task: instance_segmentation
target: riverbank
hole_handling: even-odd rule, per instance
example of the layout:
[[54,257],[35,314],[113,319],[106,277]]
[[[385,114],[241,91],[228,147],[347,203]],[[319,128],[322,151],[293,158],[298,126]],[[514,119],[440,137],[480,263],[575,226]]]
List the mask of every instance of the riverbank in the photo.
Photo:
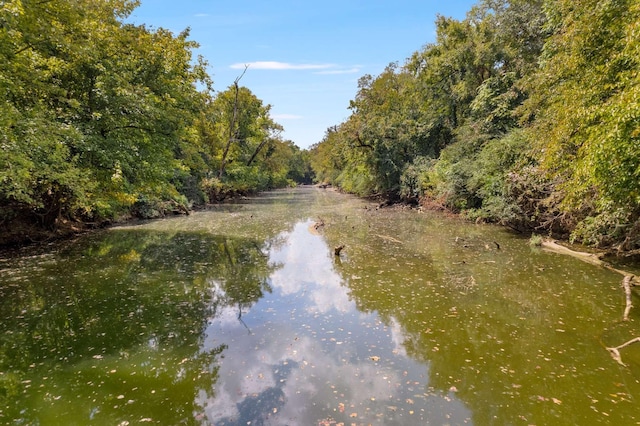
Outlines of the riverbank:
[[129,212],[113,219],[106,219],[90,222],[79,219],[71,219],[58,217],[51,226],[47,226],[38,220],[37,215],[31,214],[18,215],[11,220],[0,224],[0,251],[6,251],[31,245],[46,244],[60,240],[69,239],[85,233],[110,227],[138,221],[158,219],[174,216],[187,215],[194,211],[204,210],[220,204],[230,203],[258,193],[258,191],[245,191],[230,190],[226,191],[219,191],[214,194],[210,194],[210,199],[216,202],[203,204],[193,204],[189,207],[172,201],[168,201],[157,203],[136,203]]
[[[85,222],[60,218],[56,221],[54,229],[42,226],[32,219],[14,220],[9,227],[0,223],[0,253],[19,249],[24,247],[51,243],[57,241],[75,238],[77,236],[98,230],[120,225],[181,215],[188,215],[192,212],[210,209],[225,204],[232,203],[251,195],[256,195],[260,192],[255,192],[248,194],[244,193],[228,194],[217,199],[215,203],[192,205],[190,209],[180,208],[158,210],[153,216],[146,216],[130,214],[122,216],[114,220],[104,220],[100,222]],[[567,237],[566,238],[544,239],[547,249],[550,243],[564,248],[568,251],[597,259],[601,262],[617,264],[621,262],[640,265],[640,251],[624,252],[612,248],[606,249],[598,249],[581,245],[569,244]],[[418,212],[430,211],[449,217],[453,217],[465,219],[465,214],[453,211],[442,204],[430,199],[423,199],[418,202],[408,202],[390,198],[380,194],[362,198],[377,203],[376,209],[411,210]],[[309,186],[327,191],[344,192],[340,188],[324,183]],[[530,236],[536,235],[535,231],[516,229],[509,226],[497,224],[517,233]],[[481,226],[488,222],[467,220],[471,223]]]

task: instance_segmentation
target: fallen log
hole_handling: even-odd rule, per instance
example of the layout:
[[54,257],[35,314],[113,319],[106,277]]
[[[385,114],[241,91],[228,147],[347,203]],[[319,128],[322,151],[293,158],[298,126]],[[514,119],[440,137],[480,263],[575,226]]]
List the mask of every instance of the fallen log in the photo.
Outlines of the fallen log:
[[632,344],[640,342],[640,337],[636,337],[636,338],[630,340],[624,343],[623,344],[613,348],[609,347],[606,348],[610,353],[614,360],[618,362],[621,365],[626,367],[626,365],[622,360],[621,355],[619,351],[623,348]]
[[594,265],[601,266],[605,267],[607,265],[597,254],[581,252],[572,250],[564,246],[559,244],[553,240],[544,239],[541,244],[542,248],[548,251],[553,252],[560,254],[568,255]]
[[596,266],[599,266],[609,270],[620,274],[624,276],[631,276],[630,285],[635,285],[637,280],[632,273],[614,267],[601,259],[602,254],[589,253],[576,251],[559,244],[553,240],[544,239],[541,244],[541,247],[547,251],[571,256],[578,259]]
[[[630,311],[632,307],[632,292],[631,288],[636,285],[637,278],[632,274],[626,271],[615,268],[611,265],[604,261],[596,254],[580,252],[572,250],[557,243],[551,240],[543,240],[542,247],[548,251],[571,256],[586,262],[612,271],[623,275],[622,285],[625,293],[625,308],[623,316],[624,321],[628,320]],[[634,343],[640,342],[640,337],[636,337],[616,347],[606,347],[613,359],[621,365],[626,366],[623,362],[619,350]]]

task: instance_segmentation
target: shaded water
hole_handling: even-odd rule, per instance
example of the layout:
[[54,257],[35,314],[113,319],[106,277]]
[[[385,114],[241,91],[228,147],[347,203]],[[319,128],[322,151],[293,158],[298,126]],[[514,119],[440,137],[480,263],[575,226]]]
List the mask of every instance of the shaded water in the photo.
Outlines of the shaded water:
[[[626,367],[617,364],[605,349],[640,335],[638,309],[632,310],[631,321],[621,322],[624,302],[619,275],[569,258],[531,248],[527,241],[500,228],[479,226],[429,213],[381,209],[355,198],[311,187],[270,193],[247,201],[181,217],[116,228],[40,252],[0,259],[0,422],[7,424],[71,424],[350,425],[475,424],[479,425],[632,424],[640,423],[640,343],[621,350]],[[340,257],[334,257],[333,246],[346,245]],[[313,227],[320,217],[326,225]]]

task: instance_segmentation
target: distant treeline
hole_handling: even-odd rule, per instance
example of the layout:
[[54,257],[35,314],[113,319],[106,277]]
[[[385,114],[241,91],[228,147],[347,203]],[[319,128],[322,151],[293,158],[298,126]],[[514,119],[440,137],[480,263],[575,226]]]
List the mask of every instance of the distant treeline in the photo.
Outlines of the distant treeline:
[[436,19],[437,39],[409,57],[403,65],[391,64],[377,77],[366,75],[360,79],[357,95],[350,103],[351,115],[346,121],[327,130],[324,139],[311,149],[312,165],[318,179],[360,195],[382,194],[462,212],[472,219],[501,223],[522,230],[568,236],[577,242],[629,251],[640,249],[640,3],[636,0],[481,0],[462,21],[440,16]]
[[191,206],[237,194],[283,186],[311,179],[304,151],[280,137],[281,127],[270,118],[270,108],[237,81],[222,92],[215,92],[203,58],[191,58],[196,43],[189,40],[188,30],[176,35],[164,29],[153,29],[126,23],[125,19],[139,3],[131,0],[12,0],[0,2],[0,229],[0,244],[30,237],[35,229],[52,230],[69,223],[100,223],[125,216],[154,217],[173,211],[187,211]]

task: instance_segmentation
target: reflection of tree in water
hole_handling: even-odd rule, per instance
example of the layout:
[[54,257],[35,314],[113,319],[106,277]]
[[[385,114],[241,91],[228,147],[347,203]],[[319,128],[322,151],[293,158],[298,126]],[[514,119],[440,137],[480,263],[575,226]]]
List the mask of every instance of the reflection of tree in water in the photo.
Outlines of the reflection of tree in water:
[[255,241],[248,244],[242,240],[232,239],[223,239],[219,244],[221,251],[224,255],[226,261],[220,263],[215,279],[218,290],[216,300],[221,306],[238,306],[238,319],[242,321],[243,309],[247,309],[264,296],[264,292],[270,293],[272,289],[269,284],[268,279],[275,267],[268,264],[268,257]]
[[[637,406],[632,401],[639,391],[638,381],[628,380],[621,392],[619,383],[626,380],[602,351],[589,350],[591,337],[599,334],[600,318],[607,318],[609,307],[601,302],[604,292],[596,286],[586,286],[572,282],[572,276],[590,276],[578,265],[573,271],[561,260],[548,259],[544,265],[549,271],[537,276],[537,269],[525,250],[522,260],[515,253],[477,252],[463,251],[456,246],[432,247],[433,262],[418,264],[410,252],[404,256],[366,258],[347,242],[352,257],[336,269],[343,277],[360,277],[347,280],[350,295],[360,311],[377,313],[384,324],[391,327],[395,323],[404,350],[409,357],[428,366],[429,376],[425,392],[459,399],[472,411],[474,423],[482,424],[527,422],[533,424],[563,423],[568,418],[575,424],[593,423],[593,400],[598,399],[597,407],[621,424],[637,418]],[[624,395],[617,399],[605,397],[617,393]],[[460,285],[473,278],[474,285]],[[457,262],[465,254],[468,262]],[[488,258],[487,253],[494,253],[495,258]],[[592,277],[585,282],[598,282]],[[570,294],[569,288],[580,291]]]
[[[223,345],[207,351],[202,350],[207,320],[216,316],[224,305],[246,308],[270,290],[267,281],[271,268],[257,241],[232,239],[196,233],[166,233],[116,230],[93,240],[85,239],[55,257],[23,259],[15,270],[5,270],[0,279],[0,371],[6,372],[0,379],[0,416],[3,420],[33,423],[53,421],[66,422],[107,421],[116,424],[124,418],[150,418],[165,424],[194,423],[193,413],[203,411],[195,402],[199,395],[211,393],[218,376],[217,357],[227,348]],[[211,282],[221,283],[224,298],[212,291]]]

